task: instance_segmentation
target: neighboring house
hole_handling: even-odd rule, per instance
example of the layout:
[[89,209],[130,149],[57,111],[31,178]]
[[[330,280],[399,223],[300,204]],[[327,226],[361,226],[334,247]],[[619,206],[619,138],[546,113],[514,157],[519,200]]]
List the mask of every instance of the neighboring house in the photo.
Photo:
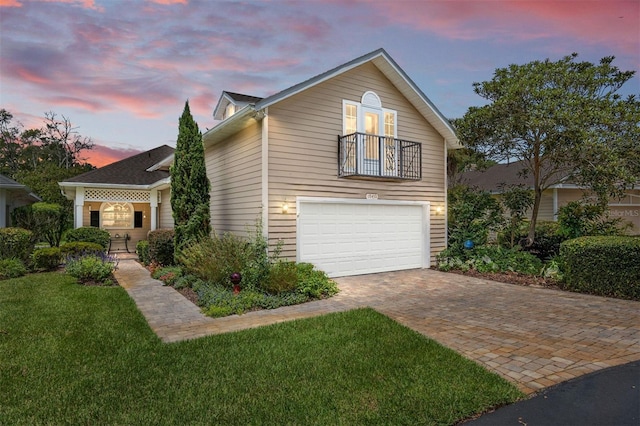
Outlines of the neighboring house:
[[211,221],[217,233],[228,232],[243,233],[261,217],[264,233],[271,243],[282,241],[282,255],[290,259],[313,263],[332,276],[351,275],[431,266],[438,252],[446,247],[447,150],[461,148],[451,125],[426,96],[382,48],[266,98],[223,92],[214,112],[214,118],[222,121],[203,135],[207,173],[211,183]]
[[170,188],[169,167],[173,160],[174,148],[164,145],[58,183],[67,199],[74,200],[74,227],[93,226],[105,229],[112,235],[112,242],[119,244],[111,249],[124,249],[125,234],[130,238],[127,242],[128,249],[133,252],[138,241],[146,238],[148,231],[160,228],[173,228],[173,220],[170,202]]
[[19,183],[12,179],[0,174],[0,228],[9,227],[11,226],[11,213],[15,208],[41,201],[41,199],[36,195],[26,186]]
[[[523,164],[519,161],[507,164],[498,164],[485,170],[470,171],[463,173],[460,179],[461,183],[497,194],[501,193],[510,186],[519,185],[533,189],[533,178],[530,174],[526,176],[522,176]],[[559,208],[563,207],[570,202],[583,199],[585,193],[584,188],[572,183],[568,176],[559,175],[554,180],[558,182],[543,192],[538,216],[538,220],[556,221]],[[640,190],[629,190],[621,200],[612,199],[609,204],[609,216],[618,217],[632,224],[631,234],[640,234]]]

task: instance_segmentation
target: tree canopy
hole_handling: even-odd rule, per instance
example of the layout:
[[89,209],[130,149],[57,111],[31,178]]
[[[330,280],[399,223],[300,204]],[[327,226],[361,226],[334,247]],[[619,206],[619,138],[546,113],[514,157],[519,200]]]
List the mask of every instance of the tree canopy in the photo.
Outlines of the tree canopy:
[[543,191],[565,178],[591,191],[603,205],[612,197],[621,196],[624,191],[640,182],[640,103],[634,94],[624,99],[617,92],[634,75],[634,71],[621,71],[613,64],[614,56],[602,58],[598,64],[578,61],[575,53],[554,62],[548,59],[497,69],[492,80],[474,84],[474,92],[489,102],[484,107],[470,107],[462,119],[455,121],[461,142],[492,160],[503,162],[521,160],[523,165],[521,173],[533,177],[534,200],[528,238],[533,243],[535,227]]
[[210,212],[209,208],[210,198],[209,192],[210,184],[206,173],[202,135],[190,112],[188,100],[179,121],[179,129],[174,157],[174,162],[171,168],[171,203],[175,225],[175,242],[174,246],[177,253],[188,244],[210,234]]

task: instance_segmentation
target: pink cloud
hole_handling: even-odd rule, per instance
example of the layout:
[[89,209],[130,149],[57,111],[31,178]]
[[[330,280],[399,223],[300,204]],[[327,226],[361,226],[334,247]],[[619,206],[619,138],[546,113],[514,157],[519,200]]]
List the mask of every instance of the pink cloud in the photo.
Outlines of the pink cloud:
[[18,0],[0,0],[0,7],[21,7],[24,5]]
[[125,149],[113,148],[98,144],[95,144],[93,149],[88,151],[83,152],[87,162],[98,168],[137,154],[143,151],[140,150],[132,149]]
[[188,0],[149,0],[153,3],[164,5],[182,4],[184,5],[188,4]]
[[638,55],[638,33],[640,10],[640,2],[624,0],[594,1],[455,1],[419,2],[372,2],[368,3],[389,19],[398,23],[408,25],[418,30],[434,32],[444,37],[461,40],[479,40],[498,37],[505,41],[514,40],[528,40],[544,38],[568,36],[580,38],[582,42],[587,41],[623,47],[627,53]]

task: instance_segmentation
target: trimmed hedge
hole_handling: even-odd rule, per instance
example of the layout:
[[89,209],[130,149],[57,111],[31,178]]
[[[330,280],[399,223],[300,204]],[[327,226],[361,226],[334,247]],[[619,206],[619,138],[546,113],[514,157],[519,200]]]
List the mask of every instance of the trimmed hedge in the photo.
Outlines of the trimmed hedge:
[[72,229],[67,232],[65,236],[66,242],[92,242],[101,245],[104,250],[107,250],[109,246],[110,236],[109,232],[103,229],[92,227],[79,227],[81,228]]
[[0,280],[2,280],[21,277],[27,273],[27,269],[24,265],[21,260],[14,258],[9,259],[0,259]]
[[616,297],[625,299],[640,300],[640,238],[624,236],[596,236],[594,237],[582,237],[566,241],[561,244],[560,253],[564,266],[564,279],[563,287],[568,290],[604,296]]
[[83,254],[98,254],[104,252],[105,250],[102,245],[97,243],[91,242],[70,242],[63,244],[60,248],[61,252],[64,257],[69,256],[77,256]]
[[173,229],[156,229],[158,230],[149,231],[147,240],[149,245],[149,258],[151,262],[157,263],[163,266],[170,266],[175,264],[174,257],[174,236],[175,234]]
[[48,271],[56,269],[60,265],[62,258],[61,250],[57,247],[52,247],[50,248],[41,248],[34,251],[32,255],[32,266],[34,270],[39,271]]
[[9,259],[16,258],[25,263],[27,263],[34,248],[33,233],[27,229],[10,227],[8,228],[0,228],[0,259]]
[[149,246],[149,242],[146,240],[139,240],[136,246],[136,254],[138,255],[139,261],[145,265],[145,266],[150,264]]

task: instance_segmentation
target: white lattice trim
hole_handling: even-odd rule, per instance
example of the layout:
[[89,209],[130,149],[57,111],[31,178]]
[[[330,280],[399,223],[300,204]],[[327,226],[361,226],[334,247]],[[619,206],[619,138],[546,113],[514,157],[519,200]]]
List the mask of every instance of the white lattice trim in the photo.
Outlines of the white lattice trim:
[[150,202],[150,192],[142,190],[111,189],[110,189],[94,188],[85,188],[85,201],[109,201],[132,202]]

